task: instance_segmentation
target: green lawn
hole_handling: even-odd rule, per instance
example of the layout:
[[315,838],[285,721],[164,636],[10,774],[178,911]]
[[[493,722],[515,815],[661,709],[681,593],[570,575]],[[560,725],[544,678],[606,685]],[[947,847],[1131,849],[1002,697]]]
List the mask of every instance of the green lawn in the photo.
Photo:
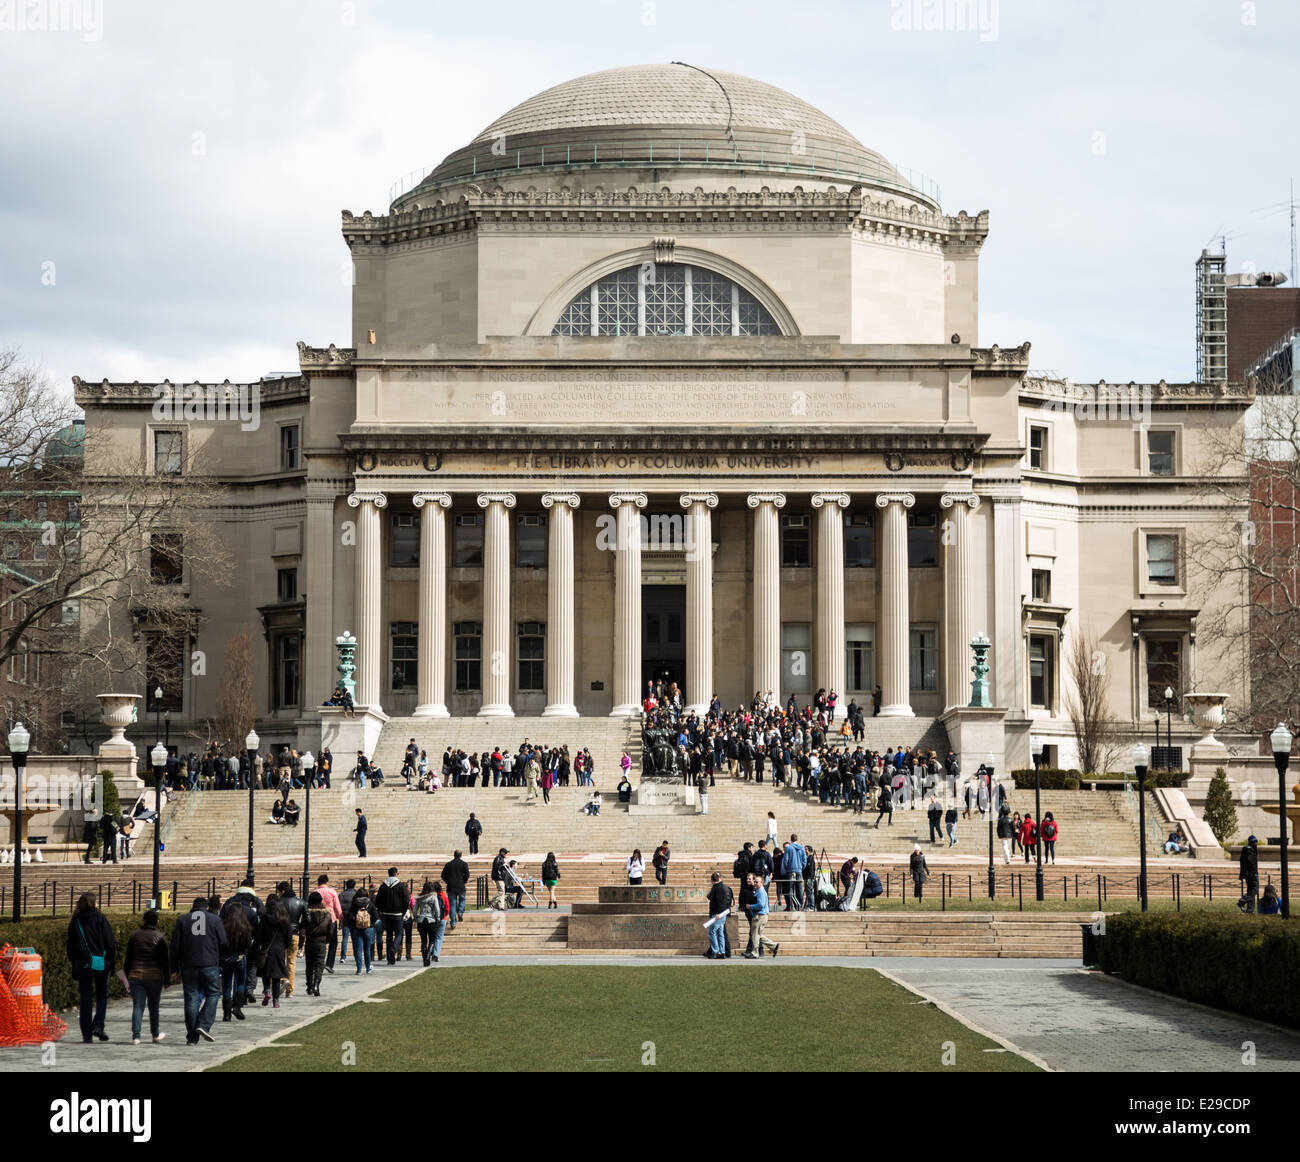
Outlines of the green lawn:
[[[655,1068],[670,1071],[765,1071],[793,1061],[824,1070],[886,1071],[1036,1072],[1033,1064],[1001,1048],[870,969],[739,963],[693,966],[546,966],[434,968],[379,994],[387,1003],[357,1003],[285,1036],[287,1047],[268,1046],[215,1067],[222,1072],[436,1072],[506,1070],[515,1073],[642,1070],[644,1055],[653,1051]],[[355,1064],[343,1063],[348,1042],[355,1046]]]

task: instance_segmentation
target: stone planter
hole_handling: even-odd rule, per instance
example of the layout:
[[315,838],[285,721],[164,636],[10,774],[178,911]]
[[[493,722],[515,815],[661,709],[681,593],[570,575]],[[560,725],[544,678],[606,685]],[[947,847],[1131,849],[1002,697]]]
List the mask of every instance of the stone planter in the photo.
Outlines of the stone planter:
[[1193,751],[1209,750],[1226,752],[1226,748],[1214,736],[1214,730],[1223,725],[1225,720],[1226,704],[1230,695],[1222,693],[1189,693],[1184,696],[1187,704],[1192,711],[1196,722],[1204,732],[1203,736],[1194,744]]
[[101,704],[101,722],[110,728],[111,736],[99,748],[100,755],[113,756],[136,756],[135,746],[125,738],[125,730],[137,721],[138,705],[142,700],[140,695],[120,694],[101,694],[97,696]]

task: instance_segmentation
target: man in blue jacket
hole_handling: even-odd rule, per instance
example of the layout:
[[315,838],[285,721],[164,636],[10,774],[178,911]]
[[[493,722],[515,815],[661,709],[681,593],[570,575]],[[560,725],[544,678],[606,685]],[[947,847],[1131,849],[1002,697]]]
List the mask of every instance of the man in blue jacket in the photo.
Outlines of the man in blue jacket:
[[207,900],[201,897],[194,900],[191,912],[176,921],[171,941],[171,965],[179,970],[183,987],[187,1045],[195,1045],[201,1039],[211,1043],[214,1039],[210,1032],[216,1016],[217,1002],[221,994],[220,965],[227,940],[226,932],[217,912],[209,909]]
[[798,842],[797,835],[792,834],[789,842],[784,849],[782,872],[784,882],[784,893],[786,900],[786,911],[803,909],[803,875],[806,862],[806,855],[802,845]]
[[745,951],[744,957],[750,959],[761,957],[764,946],[770,947],[774,959],[779,950],[779,945],[764,935],[769,909],[768,897],[761,878],[751,873],[750,881],[754,894],[754,900],[747,905],[750,926],[749,935],[751,946],[755,951]]

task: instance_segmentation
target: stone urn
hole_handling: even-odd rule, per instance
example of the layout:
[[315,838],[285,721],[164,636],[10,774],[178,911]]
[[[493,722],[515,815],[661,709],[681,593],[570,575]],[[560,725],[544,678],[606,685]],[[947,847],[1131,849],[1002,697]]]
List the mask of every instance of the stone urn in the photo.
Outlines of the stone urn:
[[101,707],[101,722],[110,728],[110,738],[101,745],[99,753],[103,755],[118,756],[136,754],[135,746],[125,738],[125,730],[137,720],[138,706],[142,699],[138,694],[97,694]]
[[1187,705],[1192,710],[1196,724],[1205,732],[1195,745],[1193,749],[1210,748],[1223,751],[1224,747],[1214,736],[1214,730],[1224,724],[1226,708],[1229,695],[1225,693],[1187,693],[1184,697]]

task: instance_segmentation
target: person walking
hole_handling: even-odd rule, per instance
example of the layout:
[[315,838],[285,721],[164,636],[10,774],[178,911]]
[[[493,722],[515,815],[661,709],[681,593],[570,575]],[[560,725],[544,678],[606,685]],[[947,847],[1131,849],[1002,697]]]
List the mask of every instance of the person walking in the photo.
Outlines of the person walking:
[[778,842],[778,824],[773,811],[767,811],[766,836],[767,845],[769,850],[775,850]]
[[128,939],[124,956],[123,971],[127,979],[133,1004],[132,1019],[132,1045],[138,1045],[141,1039],[144,1011],[148,1009],[151,1036],[154,1043],[160,1043],[166,1036],[160,1029],[159,1007],[162,990],[170,985],[170,961],[166,939],[158,928],[158,911],[151,909],[144,913],[141,927],[135,930]]
[[556,895],[556,888],[561,877],[556,858],[553,852],[548,852],[541,869],[541,876],[543,884],[548,890],[549,894],[548,901],[548,909],[558,909],[558,903]]
[[410,897],[405,886],[398,878],[398,869],[390,866],[387,877],[376,893],[375,902],[379,909],[383,926],[388,966],[394,965],[400,950],[404,915],[410,907]]
[[789,842],[784,849],[782,865],[782,875],[784,883],[783,893],[786,900],[786,911],[802,910],[804,905],[803,885],[806,856],[803,846],[798,842],[797,834],[792,834]]
[[1243,892],[1239,906],[1245,913],[1254,914],[1257,906],[1256,900],[1259,892],[1258,863],[1258,839],[1253,833],[1248,839],[1239,856],[1239,878],[1242,882]]
[[366,858],[367,853],[366,842],[366,836],[368,828],[368,823],[361,808],[355,808],[356,824],[354,828],[356,846],[359,858]]
[[913,894],[915,899],[919,900],[923,899],[923,887],[930,875],[924,854],[920,845],[915,844],[909,860],[909,871],[913,884]]
[[1027,811],[1021,824],[1020,837],[1020,843],[1024,856],[1024,862],[1029,864],[1035,855],[1038,838],[1038,828],[1034,822],[1032,817]]
[[190,913],[178,919],[173,929],[170,952],[171,964],[179,970],[184,994],[184,1012],[188,1045],[196,1045],[201,1039],[211,1043],[214,1039],[210,1031],[216,1017],[217,1001],[221,993],[220,966],[227,940],[225,929],[215,908],[210,908],[208,899],[196,897]]
[[652,858],[652,862],[657,882],[661,885],[666,885],[667,881],[668,866],[670,858],[669,843],[666,838],[656,850]]
[[441,898],[433,881],[426,879],[414,904],[414,912],[421,943],[421,959],[425,968],[439,960],[435,950],[435,939],[439,926],[445,924],[446,918],[442,906]]
[[500,911],[505,910],[506,883],[507,879],[506,866],[506,857],[509,853],[507,848],[502,847],[493,861],[490,872],[490,879],[496,885],[494,897],[491,908]]
[[446,919],[449,929],[453,930],[463,918],[466,899],[467,882],[470,877],[470,868],[463,858],[460,849],[453,852],[453,858],[444,865],[441,875],[449,901],[448,913]]
[[304,954],[306,913],[308,907],[295,893],[291,881],[281,881],[276,887],[290,922],[286,942],[287,984],[284,993],[286,1000],[294,995],[296,981],[296,960]]
[[100,820],[100,827],[102,843],[102,854],[101,863],[118,862],[117,849],[117,836],[119,828],[117,820],[113,814],[106,812]]
[[1054,866],[1055,860],[1055,844],[1060,830],[1050,811],[1044,815],[1040,831],[1044,847],[1043,858],[1044,862],[1050,861]]
[[306,916],[303,923],[303,937],[306,949],[307,995],[320,996],[320,986],[330,946],[334,923],[332,914],[326,906],[321,891],[312,891],[308,897]]
[[471,812],[465,825],[464,830],[468,841],[470,855],[478,855],[478,843],[483,831],[481,822],[477,819],[475,814]]
[[744,954],[744,958],[753,959],[761,957],[765,947],[770,948],[773,958],[779,953],[779,944],[764,936],[769,910],[767,891],[759,877],[751,874],[750,881],[754,899],[748,904],[749,926],[749,941],[752,951],[747,950]]
[[1014,826],[1008,809],[1004,806],[1000,810],[996,824],[997,837],[1001,841],[1005,865],[1009,865],[1011,861],[1011,846],[1014,835]]
[[734,898],[731,888],[722,882],[720,874],[714,871],[711,875],[711,886],[708,894],[709,920],[707,926],[709,948],[706,956],[711,959],[726,959],[726,921],[732,907]]
[[66,951],[80,992],[80,1025],[83,1042],[90,1043],[93,1039],[109,1041],[105,1026],[108,980],[116,965],[116,942],[112,927],[90,893],[83,893],[78,899],[68,931]]
[[255,931],[249,917],[251,909],[241,901],[237,894],[228,901],[220,914],[227,938],[220,963],[222,1022],[229,1022],[233,1019],[245,1020],[242,1010],[245,1001],[247,982],[247,954]]
[[1021,828],[1023,820],[1019,812],[1013,812],[1012,822],[1011,853],[1013,857],[1019,849],[1019,841]]
[[637,847],[628,859],[626,869],[629,886],[639,886],[642,882],[645,869],[645,863],[641,851]]
[[280,1008],[281,985],[288,975],[286,951],[290,925],[289,916],[279,895],[271,897],[267,904],[259,932],[255,959],[260,962],[260,971],[263,983],[263,1007],[273,1003],[273,1008]]
[[375,926],[379,919],[379,911],[364,885],[358,885],[346,915],[346,921],[351,932],[356,975],[361,975],[363,970],[367,973],[372,972],[372,954]]
[[958,812],[955,798],[945,813],[944,818],[945,826],[949,841],[949,847],[955,846],[959,842],[956,833],[956,829],[958,821]]
[[931,794],[927,809],[927,817],[929,825],[929,841],[931,845],[942,839],[943,831],[943,808],[936,795]]
[[317,892],[321,895],[323,904],[331,917],[331,929],[324,971],[332,975],[339,935],[338,930],[342,915],[342,907],[338,893],[330,886],[328,874],[322,874],[318,877]]
[[893,793],[889,784],[880,788],[877,806],[878,812],[875,829],[879,828],[881,818],[888,813],[889,819],[889,824],[892,828],[893,800]]

